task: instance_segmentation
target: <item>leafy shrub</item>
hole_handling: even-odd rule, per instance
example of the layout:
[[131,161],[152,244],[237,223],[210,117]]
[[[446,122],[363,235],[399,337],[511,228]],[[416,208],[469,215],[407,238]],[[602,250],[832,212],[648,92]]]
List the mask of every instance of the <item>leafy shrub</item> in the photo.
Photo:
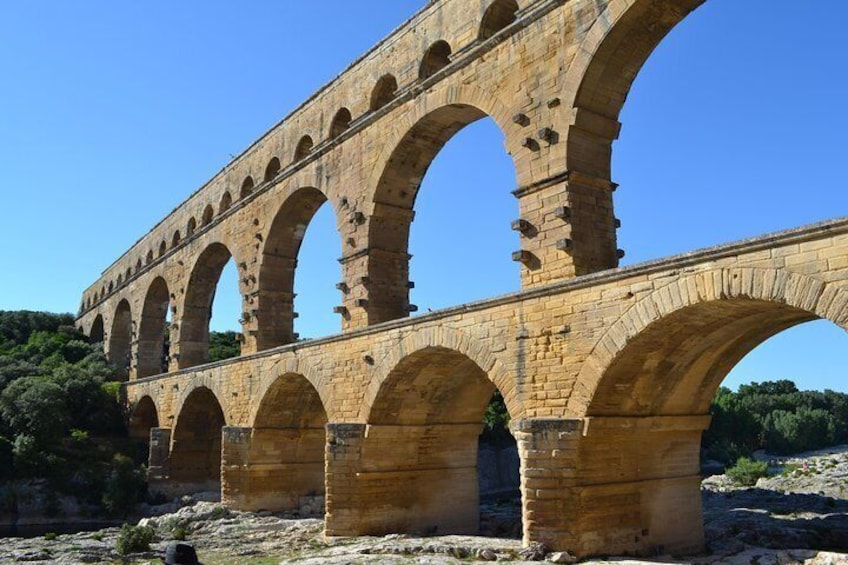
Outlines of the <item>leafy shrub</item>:
[[727,469],[726,473],[735,483],[746,486],[751,486],[755,485],[758,479],[768,475],[768,466],[766,462],[752,460],[746,457],[740,457],[734,466]]
[[116,551],[121,555],[129,555],[127,554],[149,551],[151,542],[154,540],[155,532],[153,528],[144,526],[132,526],[128,524],[123,524],[120,530],[116,543]]
[[58,538],[58,534],[54,532],[46,532],[43,537],[47,541],[53,541],[57,539]]
[[170,532],[174,540],[182,541],[186,540],[187,536],[187,530],[182,527],[176,527]]
[[136,503],[143,499],[145,493],[146,481],[143,470],[137,467],[131,458],[117,453],[112,460],[112,470],[106,484],[102,499],[103,506],[112,514],[126,516]]

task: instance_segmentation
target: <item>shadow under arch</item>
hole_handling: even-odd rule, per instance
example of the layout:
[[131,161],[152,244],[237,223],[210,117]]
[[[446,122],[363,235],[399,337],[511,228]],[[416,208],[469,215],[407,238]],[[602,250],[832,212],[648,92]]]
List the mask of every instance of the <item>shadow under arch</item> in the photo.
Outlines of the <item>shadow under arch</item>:
[[[296,373],[287,372],[277,375],[264,391],[253,421],[249,446],[238,474],[254,487],[247,491],[227,494],[229,500],[242,510],[304,510],[305,505],[322,514],[323,503],[316,504],[316,498],[324,495],[325,452],[327,413],[318,391],[306,377]],[[232,483],[227,467],[224,479],[226,484]]]
[[222,243],[217,242],[209,245],[198,257],[192,269],[188,283],[181,313],[178,323],[179,346],[177,364],[180,369],[201,365],[209,361],[209,327],[216,290],[222,272],[232,256],[228,248]]
[[166,345],[167,317],[170,300],[170,295],[167,284],[162,277],[158,277],[150,284],[146,295],[139,325],[137,378],[142,378],[167,372],[168,368]]
[[126,381],[129,376],[131,364],[131,346],[133,335],[133,324],[131,308],[129,303],[126,299],[122,299],[116,308],[112,321],[109,341],[108,345],[109,349],[107,357],[116,368],[119,379]]
[[370,215],[368,229],[368,280],[371,287],[381,292],[370,292],[367,309],[369,325],[403,317],[409,315],[409,236],[414,213],[414,207],[420,186],[433,160],[449,140],[465,127],[490,116],[504,135],[507,150],[511,155],[511,139],[507,134],[508,114],[506,107],[493,95],[475,87],[465,86],[424,99],[399,122],[386,143],[386,150],[378,162],[382,164],[369,179],[369,186],[373,187],[373,209]]
[[221,461],[222,429],[226,424],[222,407],[212,390],[204,386],[198,386],[187,395],[181,404],[176,420],[171,441],[170,459],[169,494],[185,494],[209,491],[220,492],[221,484]]
[[478,470],[478,441],[483,428],[483,414],[497,388],[485,370],[463,353],[444,347],[424,347],[404,356],[379,383],[378,391],[367,409],[367,425],[361,449],[361,467],[357,477],[358,490],[365,495],[343,511],[356,513],[361,534],[383,535],[388,533],[439,534],[478,534],[480,521]]
[[305,235],[312,219],[327,200],[326,194],[313,187],[304,187],[297,190],[287,197],[275,215],[263,244],[258,283],[258,326],[256,338],[257,350],[263,350],[282,345],[295,341],[294,322],[294,286],[298,255]]
[[99,343],[103,343],[105,337],[103,316],[99,313],[95,318],[88,333],[89,342],[93,344]]
[[130,437],[145,443],[146,448],[151,428],[159,427],[159,422],[158,411],[154,401],[149,395],[145,395],[136,403],[131,408],[128,429]]

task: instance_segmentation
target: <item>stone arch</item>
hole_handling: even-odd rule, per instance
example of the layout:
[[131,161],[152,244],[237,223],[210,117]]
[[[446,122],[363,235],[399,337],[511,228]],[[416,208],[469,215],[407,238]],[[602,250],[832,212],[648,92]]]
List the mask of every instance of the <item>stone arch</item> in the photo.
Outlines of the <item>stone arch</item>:
[[102,314],[98,314],[94,319],[88,334],[89,342],[93,344],[98,343],[103,343],[105,335],[104,328],[104,322]]
[[[371,285],[383,289],[378,295],[370,295],[367,311],[369,325],[409,315],[409,262],[408,245],[415,201],[420,186],[432,161],[450,139],[464,127],[487,116],[492,118],[505,135],[508,150],[510,145],[509,115],[505,105],[493,94],[472,86],[464,86],[436,93],[419,101],[414,110],[403,116],[387,138],[384,151],[367,185],[373,189],[368,230],[368,246],[370,250],[368,276]],[[516,161],[516,172],[520,162]]]
[[349,128],[352,120],[350,110],[343,106],[335,115],[331,123],[329,134],[330,139],[334,138],[338,136]]
[[265,172],[263,177],[263,181],[266,182],[273,180],[277,176],[280,171],[281,167],[280,160],[275,156],[270,159],[270,160],[266,167]]
[[167,244],[165,240],[161,241],[159,246],[158,255],[160,258],[164,256],[166,254],[167,250]]
[[113,316],[109,340],[108,360],[116,367],[117,376],[122,380],[128,380],[131,363],[131,359],[133,335],[133,322],[130,303],[124,298],[119,303]]
[[159,427],[159,420],[158,411],[154,401],[149,395],[145,395],[137,402],[132,407],[128,425],[130,437],[140,441],[146,441],[149,439],[150,429]]
[[516,381],[504,367],[496,355],[481,341],[461,331],[446,327],[427,327],[409,333],[397,342],[378,360],[360,410],[359,419],[368,422],[377,398],[386,381],[403,360],[421,351],[451,351],[468,359],[476,365],[502,394],[507,408],[513,418],[521,418],[524,414],[522,397]]
[[487,9],[483,16],[478,34],[479,40],[486,40],[516,21],[519,8],[518,3],[514,0],[494,0]]
[[325,427],[328,421],[327,413],[318,391],[305,376],[290,372],[279,372],[273,380],[266,379],[254,418],[248,458],[251,476],[260,487],[253,490],[240,504],[240,508],[263,509],[277,511],[297,509],[304,497],[323,495],[325,466],[324,457],[326,438]]
[[146,264],[148,265],[152,263],[154,259],[154,254],[152,249],[148,249],[145,260]]
[[191,237],[194,233],[196,231],[197,225],[197,220],[193,217],[191,217],[188,222],[187,224],[186,233],[186,237]]
[[804,275],[777,269],[733,268],[699,273],[678,279],[642,298],[605,332],[583,365],[567,408],[568,412],[576,416],[619,415],[666,415],[706,413],[716,390],[725,376],[742,357],[768,338],[792,326],[819,318],[827,319],[844,328],[848,327],[848,294],[838,286]]
[[223,408],[216,395],[211,389],[205,386],[196,386],[187,392],[180,402],[171,440],[170,469],[170,480],[174,489],[186,493],[205,491],[221,491],[221,461],[222,427],[226,425]]
[[453,348],[423,346],[405,354],[381,381],[367,412],[367,429],[362,446],[362,466],[357,483],[372,499],[379,500],[380,512],[375,511],[374,503],[369,500],[359,500],[361,533],[378,535],[397,532],[406,533],[479,534],[478,443],[483,427],[483,416],[496,387],[490,376],[474,360]]
[[219,213],[222,213],[229,209],[232,204],[232,197],[228,191],[225,191],[222,196],[219,205]]
[[294,161],[296,162],[301,160],[311,153],[313,149],[314,145],[313,139],[308,135],[304,135],[297,144],[294,155]]
[[117,280],[117,286],[121,286],[122,285],[124,280],[123,275],[124,274],[119,274]]
[[176,230],[173,235],[172,238],[171,247],[172,249],[178,247],[180,243],[182,238],[181,234],[179,230]]
[[[255,185],[254,181],[252,176],[247,176],[242,183],[239,194],[240,198],[244,198],[252,193]],[[225,193],[226,196],[230,193]]]
[[170,300],[170,295],[167,283],[162,277],[156,277],[149,287],[144,301],[139,326],[137,377],[141,378],[167,372],[168,367],[167,338],[166,332],[168,331],[166,321]]
[[192,269],[186,291],[179,324],[179,334],[177,366],[181,369],[200,365],[209,362],[209,327],[212,305],[220,276],[225,266],[232,256],[229,250],[224,244],[215,242],[209,245],[198,257]]
[[214,210],[211,204],[205,207],[202,216],[202,224],[204,227],[210,225],[214,217]]
[[452,49],[449,43],[443,40],[438,40],[429,47],[423,57],[419,69],[419,79],[426,79],[433,75],[450,64],[450,57],[452,53]]
[[257,349],[262,350],[281,345],[294,341],[294,284],[297,259],[303,238],[310,222],[318,210],[327,200],[327,196],[316,188],[304,187],[295,191],[283,202],[273,220],[263,243],[258,282],[259,293],[258,300],[258,318]]
[[397,80],[393,74],[385,74],[379,78],[371,94],[369,106],[370,111],[375,111],[381,108],[390,102],[396,95],[398,88]]
[[606,179],[610,178],[611,145],[618,134],[617,120],[631,86],[642,66],[663,38],[681,21],[706,0],[612,0],[587,34],[567,72],[564,84],[576,113],[576,125],[569,128],[567,140],[567,168]]

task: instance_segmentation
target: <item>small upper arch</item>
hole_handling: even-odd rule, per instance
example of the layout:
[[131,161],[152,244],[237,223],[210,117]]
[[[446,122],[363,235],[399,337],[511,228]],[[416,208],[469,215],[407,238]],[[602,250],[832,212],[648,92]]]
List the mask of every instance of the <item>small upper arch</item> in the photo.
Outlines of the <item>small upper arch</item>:
[[214,217],[214,210],[211,204],[206,206],[203,212],[202,217],[202,225],[207,226],[211,223]]
[[167,250],[167,245],[166,241],[162,240],[159,246],[159,257],[163,257],[165,254]]
[[425,53],[419,68],[419,79],[425,79],[433,75],[450,64],[450,56],[452,52],[451,46],[444,40],[438,40],[429,47]]
[[494,0],[486,11],[482,19],[478,37],[481,40],[485,40],[491,37],[517,20],[517,14],[519,7],[516,0]]
[[[241,186],[240,193],[240,198],[243,198],[251,194],[255,185],[254,181],[252,176],[247,176],[244,180]],[[225,194],[228,195],[228,193]]]
[[297,145],[294,156],[294,160],[298,161],[304,158],[312,152],[314,145],[313,139],[308,135],[304,135],[300,140]]
[[197,226],[197,222],[195,218],[191,217],[188,222],[186,232],[186,236],[189,237],[194,234],[195,231]]
[[174,248],[178,246],[182,238],[179,230],[175,231],[172,237],[172,248]]
[[384,74],[377,82],[372,92],[370,100],[369,108],[372,112],[381,108],[390,102],[396,96],[398,88],[397,79],[391,74]]
[[280,160],[275,156],[270,159],[270,160],[266,167],[263,179],[264,183],[272,180],[279,174],[281,167]]
[[222,196],[219,205],[219,213],[222,213],[228,209],[232,204],[232,198],[231,194],[227,191],[225,191]]
[[342,107],[335,115],[331,123],[329,135],[331,139],[338,136],[349,128],[352,120],[352,116],[350,112],[346,107]]

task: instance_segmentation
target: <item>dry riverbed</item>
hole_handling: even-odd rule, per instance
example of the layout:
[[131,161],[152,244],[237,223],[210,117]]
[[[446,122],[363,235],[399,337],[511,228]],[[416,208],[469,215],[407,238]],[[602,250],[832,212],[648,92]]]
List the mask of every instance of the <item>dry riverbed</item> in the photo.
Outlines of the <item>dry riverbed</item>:
[[[157,537],[151,552],[122,558],[115,551],[118,528],[110,528],[94,532],[32,538],[5,538],[0,549],[0,563],[44,563],[67,564],[90,563],[160,563],[159,557],[175,531],[183,530],[189,542],[194,543],[205,565],[229,564],[262,565],[268,564],[343,565],[447,564],[492,561],[508,563],[530,563],[546,560],[569,563],[567,555],[523,550],[518,539],[460,536],[420,538],[399,535],[349,539],[326,540],[322,536],[322,520],[281,515],[232,512],[217,503],[185,500],[185,506],[158,509],[165,514],[141,520],[157,529]],[[684,559],[662,556],[650,561],[629,560],[624,558],[586,561],[590,563],[616,562],[622,565],[642,563],[811,564],[848,564],[848,453],[843,448],[778,462],[791,471],[762,480],[753,488],[737,488],[723,474],[704,480],[702,492],[709,553]],[[506,535],[515,532],[518,509],[514,504],[493,503],[484,508],[484,523],[491,532]]]

